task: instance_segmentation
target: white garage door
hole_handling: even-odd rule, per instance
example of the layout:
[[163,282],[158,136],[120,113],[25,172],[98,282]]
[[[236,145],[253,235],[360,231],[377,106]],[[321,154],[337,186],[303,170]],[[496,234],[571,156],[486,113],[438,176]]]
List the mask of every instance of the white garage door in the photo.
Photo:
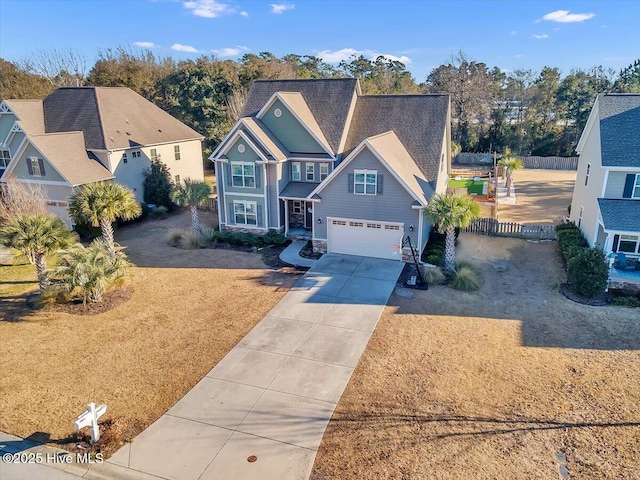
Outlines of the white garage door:
[[402,260],[402,253],[401,246],[404,233],[403,223],[393,223],[362,220],[353,220],[334,218],[328,218],[328,233],[327,247],[329,253],[336,253],[365,256],[388,259]]

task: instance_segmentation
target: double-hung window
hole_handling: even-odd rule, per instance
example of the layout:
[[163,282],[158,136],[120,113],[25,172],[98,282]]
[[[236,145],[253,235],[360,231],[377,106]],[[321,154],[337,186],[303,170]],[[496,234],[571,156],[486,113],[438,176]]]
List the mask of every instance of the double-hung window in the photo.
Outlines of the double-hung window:
[[43,175],[40,162],[38,158],[34,157],[30,157],[29,160],[31,167],[31,174],[36,177],[42,177]]
[[232,176],[232,186],[238,187],[255,188],[255,164],[246,162],[231,162]]
[[301,166],[300,162],[292,162],[292,177],[291,177],[293,181],[300,181],[301,179]]
[[249,201],[233,201],[234,208],[235,222],[236,225],[242,225],[257,226],[257,202]]
[[306,166],[306,181],[314,181],[314,164],[312,163],[307,163]]
[[363,170],[354,170],[354,193],[364,195],[376,195],[377,187],[377,171]]
[[586,170],[585,181],[584,183],[585,187],[588,185],[591,164],[589,163],[588,162]]
[[9,164],[11,159],[10,152],[8,149],[2,149],[4,150],[0,150],[0,168],[4,168],[8,167]]
[[631,198],[640,198],[640,174],[635,175],[635,180]]
[[154,148],[150,150],[150,157],[151,161],[157,161],[158,159],[157,149]]
[[175,145],[174,148],[174,156],[176,161],[180,160],[181,158],[180,147],[179,145]]
[[328,163],[321,163],[320,166],[320,181],[322,181],[327,178],[329,171],[329,167]]

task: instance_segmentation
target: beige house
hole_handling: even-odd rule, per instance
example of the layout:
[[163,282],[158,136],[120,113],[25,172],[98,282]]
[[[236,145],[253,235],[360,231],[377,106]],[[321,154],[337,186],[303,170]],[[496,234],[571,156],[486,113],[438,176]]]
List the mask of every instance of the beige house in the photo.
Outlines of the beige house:
[[612,259],[619,251],[632,259],[640,257],[640,134],[640,94],[601,94],[597,98],[577,147],[580,157],[572,202],[570,219],[579,226],[590,246],[599,245]]
[[201,135],[128,88],[120,87],[71,87],[58,89],[43,100],[5,100],[0,103],[0,181],[11,175],[23,182],[41,184],[47,193],[49,208],[71,225],[67,210],[69,197],[75,188],[88,183],[112,179],[133,189],[139,202],[143,202],[143,189],[144,173],[155,158],[168,166],[174,181],[178,182],[185,178],[203,179]]

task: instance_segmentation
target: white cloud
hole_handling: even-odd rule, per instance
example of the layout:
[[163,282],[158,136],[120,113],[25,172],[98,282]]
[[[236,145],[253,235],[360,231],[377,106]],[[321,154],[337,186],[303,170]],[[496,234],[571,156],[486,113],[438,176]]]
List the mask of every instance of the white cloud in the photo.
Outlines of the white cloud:
[[278,14],[282,14],[286,11],[288,10],[292,10],[296,9],[294,4],[289,4],[283,3],[281,4],[270,4],[271,8],[271,13]]
[[596,16],[594,13],[571,13],[567,10],[557,10],[552,12],[548,13],[542,17],[542,20],[555,22],[562,23],[571,23],[582,22],[590,19]]
[[134,45],[141,48],[153,48],[158,46],[153,42],[141,41],[136,41],[138,42],[134,42]]
[[518,34],[518,31],[513,30],[510,32],[513,37],[515,35]]
[[215,54],[219,57],[234,57],[239,55],[244,52],[249,50],[247,46],[238,45],[238,46],[231,48],[215,49],[211,52]]
[[189,45],[185,45],[178,43],[176,43],[171,46],[172,50],[181,52],[192,53],[196,53],[200,52],[194,47]]
[[236,13],[236,11],[233,7],[215,0],[192,0],[183,2],[183,6],[187,9],[190,10],[193,15],[206,18],[214,18],[225,15]]
[[521,58],[524,56],[521,54],[516,54],[515,53],[514,58]]
[[244,11],[241,11],[239,14],[244,17],[248,17],[249,16],[248,12]]
[[406,55],[397,56],[392,54],[387,54],[381,53],[371,50],[358,50],[351,48],[344,48],[336,51],[324,50],[317,53],[317,56],[327,63],[338,63],[342,61],[348,61],[353,56],[359,56],[361,55],[371,60],[375,59],[380,56],[382,56],[391,61],[399,61],[407,65],[411,64],[412,60]]
[[548,37],[548,35],[547,34],[543,34],[537,35],[539,34],[534,34],[533,33],[532,38],[537,39],[547,39]]

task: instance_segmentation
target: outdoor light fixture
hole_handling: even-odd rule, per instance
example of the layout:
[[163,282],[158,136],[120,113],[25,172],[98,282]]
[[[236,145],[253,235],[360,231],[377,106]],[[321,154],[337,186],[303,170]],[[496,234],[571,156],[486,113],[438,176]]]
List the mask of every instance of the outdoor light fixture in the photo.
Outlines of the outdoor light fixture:
[[412,232],[414,231],[414,226],[412,225],[409,226],[409,231]]
[[322,222],[322,217],[319,217],[317,221],[318,221],[319,224],[323,223]]

